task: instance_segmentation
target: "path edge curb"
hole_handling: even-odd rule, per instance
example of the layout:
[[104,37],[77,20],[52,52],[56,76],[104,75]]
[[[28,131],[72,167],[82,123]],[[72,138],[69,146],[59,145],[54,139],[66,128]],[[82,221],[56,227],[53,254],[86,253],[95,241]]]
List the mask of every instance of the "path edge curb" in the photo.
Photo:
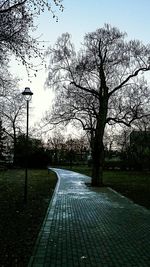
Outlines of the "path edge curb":
[[51,209],[54,205],[56,201],[56,196],[59,188],[60,182],[60,177],[58,173],[55,168],[48,168],[48,173],[49,175],[50,171],[55,173],[57,177],[57,183],[52,196],[49,203],[44,219],[39,232],[36,239],[35,243],[33,247],[32,253],[28,263],[27,267],[32,267],[34,263],[33,260],[34,262],[34,256],[36,251],[38,247],[39,240],[40,240],[42,235],[43,229],[47,220],[47,218]]

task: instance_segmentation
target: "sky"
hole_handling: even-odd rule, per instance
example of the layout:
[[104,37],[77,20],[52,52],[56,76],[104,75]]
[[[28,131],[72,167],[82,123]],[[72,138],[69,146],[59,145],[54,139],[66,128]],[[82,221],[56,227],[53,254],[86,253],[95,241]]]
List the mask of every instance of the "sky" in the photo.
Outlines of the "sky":
[[[63,3],[64,7],[64,11],[60,12],[54,7],[58,16],[58,21],[57,23],[48,12],[43,13],[34,23],[39,26],[35,34],[33,35],[40,36],[41,41],[45,40],[45,47],[49,45],[53,45],[62,33],[69,32],[72,36],[72,40],[76,48],[79,49],[83,40],[84,35],[89,32],[94,31],[99,28],[103,27],[105,23],[107,23],[118,28],[122,31],[127,33],[129,39],[138,39],[146,44],[150,42],[150,0],[64,0]],[[23,91],[25,87],[30,87],[33,92],[33,96],[31,104],[32,110],[30,125],[34,125],[35,122],[39,121],[44,114],[45,110],[52,104],[53,95],[51,90],[47,88],[44,89],[44,85],[47,75],[44,68],[37,73],[37,77],[33,77],[32,82],[28,82],[28,77],[25,69],[15,63],[13,66],[13,74],[19,76],[22,80],[20,83],[20,87]]]

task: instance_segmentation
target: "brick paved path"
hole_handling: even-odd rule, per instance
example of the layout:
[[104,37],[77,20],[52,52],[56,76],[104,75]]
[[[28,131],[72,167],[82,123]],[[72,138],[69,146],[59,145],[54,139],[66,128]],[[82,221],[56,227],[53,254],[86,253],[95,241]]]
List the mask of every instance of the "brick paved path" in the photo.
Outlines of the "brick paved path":
[[33,255],[28,266],[31,267],[78,267],[82,266],[87,267],[150,267],[150,211],[135,204],[108,188],[96,189],[91,188],[85,185],[85,182],[89,182],[90,178],[76,173],[58,169],[54,169],[57,173],[59,177],[59,181],[53,199],[50,203],[45,219],[37,240]]

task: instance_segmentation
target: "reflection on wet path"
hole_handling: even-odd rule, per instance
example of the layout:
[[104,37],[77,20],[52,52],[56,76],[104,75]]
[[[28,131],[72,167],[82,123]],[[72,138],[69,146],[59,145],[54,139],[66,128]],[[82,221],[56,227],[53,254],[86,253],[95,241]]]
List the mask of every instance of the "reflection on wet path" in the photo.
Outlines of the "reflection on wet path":
[[88,266],[99,267],[103,266],[122,267],[138,266],[142,267],[146,266],[150,266],[150,212],[116,193],[110,189],[106,188],[95,189],[85,185],[91,181],[89,177],[69,171],[58,169],[53,169],[57,174],[59,178],[59,183],[52,202],[50,203],[48,211],[36,244],[35,250],[29,266],[72,267]]

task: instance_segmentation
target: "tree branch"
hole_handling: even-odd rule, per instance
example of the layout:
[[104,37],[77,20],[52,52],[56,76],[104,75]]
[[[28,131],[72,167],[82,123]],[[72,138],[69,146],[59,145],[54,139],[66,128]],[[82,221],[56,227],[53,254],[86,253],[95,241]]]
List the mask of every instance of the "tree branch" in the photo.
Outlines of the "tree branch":
[[109,97],[115,92],[121,88],[122,88],[122,86],[126,84],[130,79],[137,76],[140,71],[149,71],[150,69],[150,65],[149,67],[145,68],[147,67],[140,68],[137,70],[132,74],[127,77],[121,84],[116,87],[109,93]]
[[99,98],[99,93],[93,89],[88,89],[80,85],[79,85],[74,81],[69,84],[72,84],[76,87],[86,92],[90,93],[94,95],[98,98]]
[[112,117],[107,118],[107,123],[111,122],[109,121],[114,121],[116,123],[123,124],[127,126],[127,127],[131,127],[132,122],[136,120],[139,120],[145,117],[149,117],[150,115],[150,114],[143,114],[143,115],[135,117],[133,117],[129,122],[123,121],[125,120],[114,118],[110,118]]

